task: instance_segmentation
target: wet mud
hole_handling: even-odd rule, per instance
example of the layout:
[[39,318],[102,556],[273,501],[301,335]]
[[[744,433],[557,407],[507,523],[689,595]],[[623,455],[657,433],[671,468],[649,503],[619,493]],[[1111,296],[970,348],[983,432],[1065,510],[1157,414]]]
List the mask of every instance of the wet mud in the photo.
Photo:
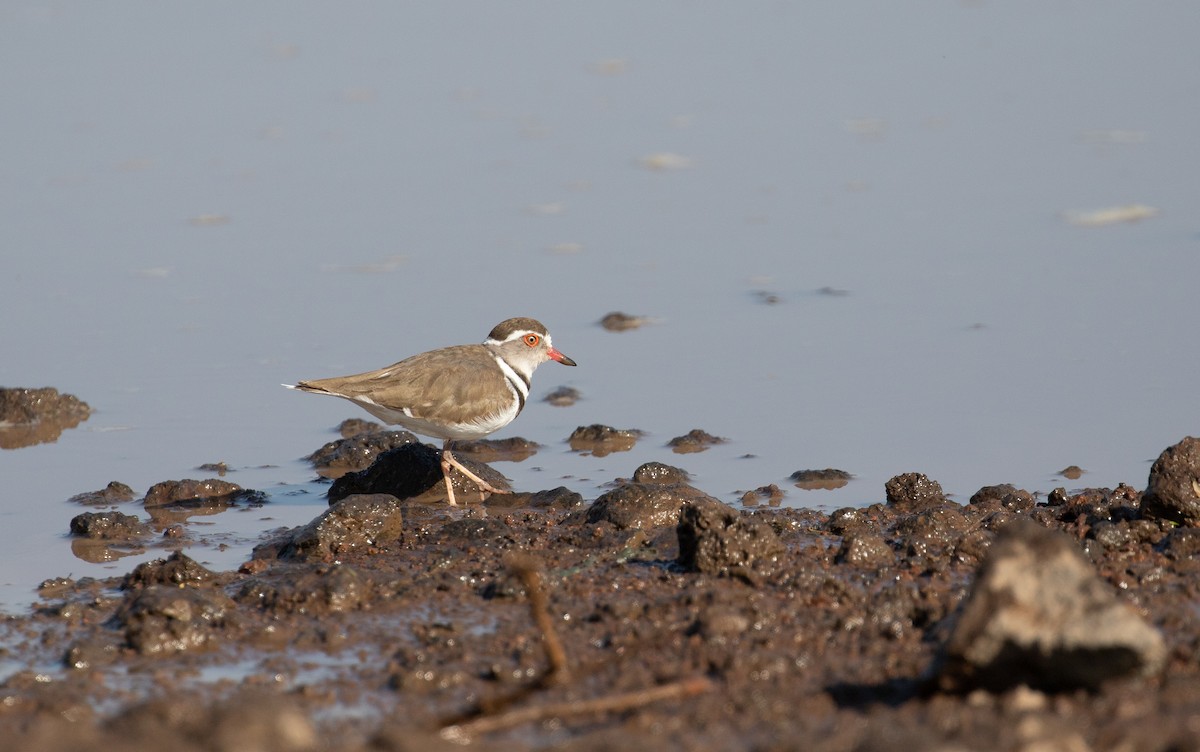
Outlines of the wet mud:
[[[137,500],[119,483],[71,501],[109,509],[79,513],[69,524],[78,539],[107,545],[126,539],[164,547],[163,557],[106,581],[47,575],[37,607],[2,623],[6,678],[0,686],[0,730],[9,748],[27,750],[264,750],[615,749],[720,750],[1091,749],[1174,750],[1200,747],[1200,621],[1195,618],[1200,576],[1200,527],[1193,527],[1200,493],[1200,442],[1187,438],[1158,458],[1144,492],[1128,485],[1038,496],[1006,484],[982,488],[964,504],[947,498],[936,481],[919,473],[898,474],[883,489],[886,502],[829,512],[771,506],[780,489],[770,484],[747,494],[758,504],[738,509],[716,500],[670,465],[649,462],[592,500],[564,488],[518,491],[452,509],[436,496],[440,481],[436,450],[416,442],[328,456],[356,458],[330,487],[330,506],[307,525],[273,532],[237,571],[209,571],[175,546],[169,532],[214,505],[264,503],[266,496],[220,481],[166,481]],[[145,515],[171,509],[181,516],[174,523]],[[611,434],[592,426],[584,432],[599,442]]]

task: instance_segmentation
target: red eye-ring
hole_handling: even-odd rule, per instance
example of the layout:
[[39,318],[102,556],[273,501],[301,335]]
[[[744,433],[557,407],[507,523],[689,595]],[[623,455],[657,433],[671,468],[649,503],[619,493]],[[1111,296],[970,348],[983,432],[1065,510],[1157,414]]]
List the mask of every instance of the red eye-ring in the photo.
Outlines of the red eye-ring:
[[540,341],[540,337],[535,334],[527,334],[524,339],[525,342],[528,346],[533,347],[537,346]]

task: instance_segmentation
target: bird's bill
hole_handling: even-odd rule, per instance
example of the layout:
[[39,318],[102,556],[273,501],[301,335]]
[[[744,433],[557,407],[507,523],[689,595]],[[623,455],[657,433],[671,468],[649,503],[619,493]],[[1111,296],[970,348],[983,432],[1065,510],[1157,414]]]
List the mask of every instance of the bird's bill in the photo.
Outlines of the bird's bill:
[[572,359],[562,353],[555,348],[551,347],[547,354],[549,358],[564,365],[571,366],[576,366],[576,362]]

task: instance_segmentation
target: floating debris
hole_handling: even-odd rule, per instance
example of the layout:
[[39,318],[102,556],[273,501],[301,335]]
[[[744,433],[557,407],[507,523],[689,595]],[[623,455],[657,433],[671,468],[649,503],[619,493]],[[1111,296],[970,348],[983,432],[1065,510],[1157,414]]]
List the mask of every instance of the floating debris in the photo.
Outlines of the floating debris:
[[643,156],[638,162],[644,168],[655,171],[662,171],[686,169],[693,166],[693,160],[685,156],[668,152],[662,152]]
[[1076,212],[1069,212],[1065,214],[1066,220],[1073,225],[1091,227],[1098,227],[1121,223],[1132,223],[1151,218],[1159,214],[1159,209],[1150,206],[1139,204],[1131,204],[1090,211]]
[[609,331],[625,331],[638,328],[644,324],[649,323],[650,319],[644,316],[634,316],[619,312],[610,312],[603,317],[599,322],[602,327]]

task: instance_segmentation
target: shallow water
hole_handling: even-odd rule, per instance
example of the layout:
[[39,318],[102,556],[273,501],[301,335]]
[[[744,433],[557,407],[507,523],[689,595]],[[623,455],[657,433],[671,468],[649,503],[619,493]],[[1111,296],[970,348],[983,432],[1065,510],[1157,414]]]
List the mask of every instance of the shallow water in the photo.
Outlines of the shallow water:
[[[223,460],[236,470],[225,479],[272,494],[269,506],[193,520],[192,535],[221,543],[190,552],[213,567],[236,567],[263,530],[305,522],[326,505],[302,457],[322,444],[353,406],[281,390],[278,383],[369,370],[432,347],[481,340],[501,318],[537,316],[579,368],[539,368],[534,394],[569,384],[584,398],[568,409],[535,402],[496,438],[520,434],[545,446],[525,463],[497,465],[521,489],[567,484],[590,498],[649,459],[684,466],[702,489],[734,504],[747,489],[777,482],[789,491],[784,504],[830,508],[880,501],[883,481],[898,472],[924,471],[963,501],[980,486],[1007,481],[1029,489],[1144,482],[1149,459],[1196,428],[1194,380],[1200,361],[1192,330],[1200,232],[1195,224],[1200,10],[1188,3],[972,3],[693,6],[683,3],[296,6],[278,3],[194,7],[18,2],[0,9],[0,90],[7,112],[3,191],[3,386],[53,386],[86,400],[97,412],[56,443],[0,452],[3,485],[0,607],[21,608],[44,577],[117,575],[166,548],[98,565],[71,556],[67,497],[120,480],[142,493],[156,481],[205,476],[195,466]],[[600,458],[572,454],[564,442],[574,427],[598,422],[648,432],[633,451]],[[838,491],[799,491],[786,482],[793,470],[831,466],[857,477]],[[674,455],[665,442],[696,427],[731,440],[702,454]],[[1137,204],[1158,210],[1141,221],[1089,226],[1075,214]],[[607,333],[595,323],[613,309],[654,319],[631,332]],[[1071,463],[1089,471],[1077,482],[1055,475]]]

